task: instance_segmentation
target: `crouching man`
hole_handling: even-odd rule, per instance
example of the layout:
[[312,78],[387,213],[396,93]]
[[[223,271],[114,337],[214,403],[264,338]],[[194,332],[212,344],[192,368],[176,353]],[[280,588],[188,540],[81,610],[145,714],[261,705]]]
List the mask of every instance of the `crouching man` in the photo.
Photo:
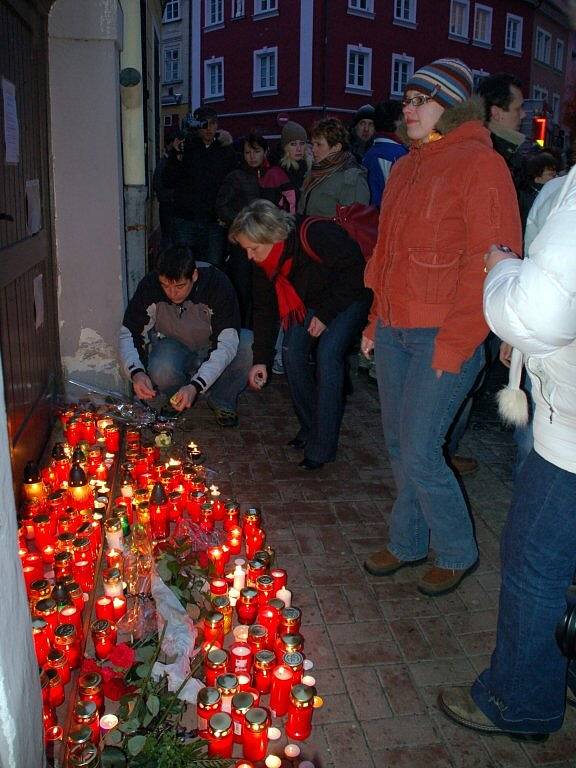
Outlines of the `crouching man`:
[[127,307],[119,337],[119,353],[124,374],[131,379],[135,396],[148,402],[153,407],[167,406],[168,398],[175,411],[183,411],[192,406],[200,394],[206,393],[208,403],[214,412],[218,425],[230,427],[238,425],[237,399],[247,382],[247,375],[252,363],[251,339],[239,336],[240,319],[237,299],[230,281],[220,270],[204,262],[196,263],[188,246],[174,246],[164,251],[159,257],[156,268],[142,279]]

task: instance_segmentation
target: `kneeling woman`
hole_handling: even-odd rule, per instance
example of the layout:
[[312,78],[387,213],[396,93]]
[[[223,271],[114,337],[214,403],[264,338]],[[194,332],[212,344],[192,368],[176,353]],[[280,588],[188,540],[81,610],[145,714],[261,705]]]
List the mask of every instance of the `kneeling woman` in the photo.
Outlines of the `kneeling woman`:
[[[294,408],[300,424],[300,432],[289,444],[296,449],[304,449],[304,458],[300,465],[307,470],[319,469],[324,463],[335,460],[343,411],[346,354],[363,327],[371,301],[371,292],[363,287],[364,258],[358,244],[338,225],[330,221],[314,221],[307,227],[306,237],[311,255],[303,247],[299,238],[303,219],[297,219],[264,200],[257,200],[242,210],[231,225],[230,238],[246,250],[248,258],[262,269],[254,270],[254,363],[249,376],[250,387],[258,389],[266,383],[279,321],[286,332],[284,339],[284,362]],[[316,345],[316,367],[310,365],[310,352]]]

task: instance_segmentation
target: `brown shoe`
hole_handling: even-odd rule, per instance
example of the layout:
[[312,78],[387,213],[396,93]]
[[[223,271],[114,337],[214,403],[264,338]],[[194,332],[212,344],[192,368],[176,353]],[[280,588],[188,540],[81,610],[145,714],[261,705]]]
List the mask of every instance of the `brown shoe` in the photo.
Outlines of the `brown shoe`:
[[390,552],[386,549],[375,553],[369,556],[364,563],[364,567],[371,575],[378,576],[388,576],[405,567],[411,567],[425,562],[426,558],[422,558],[414,561],[402,561],[397,558]]
[[542,742],[548,738],[549,733],[520,733],[510,732],[500,728],[489,719],[476,704],[472,698],[469,686],[460,686],[441,690],[438,696],[438,705],[441,711],[451,720],[461,726],[483,733],[501,735],[505,735],[517,740]]
[[456,455],[451,458],[452,467],[462,476],[474,474],[478,470],[479,466],[478,461],[472,457]]
[[463,570],[446,569],[433,565],[423,576],[420,580],[417,586],[418,590],[422,593],[429,596],[437,596],[448,593],[457,588],[463,579],[477,568],[478,560],[470,567]]

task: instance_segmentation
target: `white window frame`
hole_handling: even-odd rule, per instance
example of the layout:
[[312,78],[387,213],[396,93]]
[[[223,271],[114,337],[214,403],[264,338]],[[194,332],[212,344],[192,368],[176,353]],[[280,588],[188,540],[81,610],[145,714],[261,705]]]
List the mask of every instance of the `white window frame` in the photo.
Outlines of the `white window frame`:
[[[537,27],[534,38],[535,42],[534,54],[534,58],[537,62],[550,65],[552,42],[552,34],[542,27]],[[544,50],[541,50],[542,42],[543,41]]]
[[245,17],[246,7],[246,0],[231,0],[231,19],[237,19]]
[[[470,0],[451,0],[449,23],[449,36],[456,39],[465,40],[469,40],[470,12]],[[458,31],[453,28],[454,15],[456,7],[462,6],[464,13],[464,21],[462,25],[462,31]]]
[[[169,44],[165,44],[163,48],[163,83],[172,83],[180,81],[182,79],[181,66],[181,47],[180,43],[173,43]],[[177,51],[177,57],[172,59],[170,63],[172,69],[176,61],[177,66],[177,76],[168,77],[166,54],[171,51]]]
[[[272,46],[253,51],[253,93],[258,94],[275,93],[278,88],[278,46]],[[274,82],[263,87],[261,84],[260,71],[261,59],[266,56],[274,56],[274,65],[275,75]]]
[[[493,8],[489,6],[479,3],[475,3],[473,31],[473,42],[482,45],[491,46],[492,42]],[[482,13],[486,13],[487,17],[487,38],[481,38],[477,36],[477,24],[479,12]]]
[[411,77],[414,72],[414,57],[407,56],[404,52],[404,54],[392,54],[391,76],[390,91],[391,97],[402,97],[405,89],[400,83],[400,88],[395,88],[395,72],[396,64],[408,64],[407,80]]
[[551,106],[554,122],[558,125],[560,124],[561,114],[560,115],[561,100],[561,96],[557,93],[553,93],[552,97]]
[[278,13],[278,0],[254,0],[254,8],[253,15],[258,16],[274,14],[274,15]]
[[[205,100],[215,99],[224,97],[224,57],[214,57],[204,61],[204,96]],[[212,68],[218,65],[221,67],[221,87],[219,91],[214,92],[211,87],[212,83]]]
[[558,38],[556,40],[554,56],[554,68],[559,71],[562,72],[564,68],[564,61],[565,45],[564,40]]
[[163,23],[168,23],[176,21],[181,20],[181,0],[168,0],[168,1],[165,7],[162,19]]
[[473,77],[473,91],[476,92],[478,91],[478,87],[481,81],[491,74],[483,69],[472,69]]
[[[372,49],[359,45],[348,45],[346,59],[346,91],[350,92],[371,93],[372,89],[371,79],[372,75]],[[350,64],[352,55],[364,57],[364,85],[357,85],[358,75],[356,70],[355,77],[356,82],[350,82]],[[358,68],[356,63],[355,68]]]
[[[416,25],[417,0],[394,0],[394,22],[405,25]],[[398,12],[400,5],[400,15]],[[407,9],[407,14],[405,13]]]
[[548,90],[538,85],[534,85],[532,91],[532,98],[535,100],[541,100],[547,103],[548,99]]
[[[521,55],[522,54],[523,32],[523,17],[508,12],[506,16],[505,37],[505,52]],[[508,44],[511,38],[510,29],[510,24],[517,24],[517,47],[512,47]]]
[[163,118],[163,126],[166,127],[171,127],[172,125],[172,116],[171,114],[169,115],[164,115]]
[[348,0],[348,13],[355,15],[367,16],[374,17],[374,0]]
[[205,0],[205,28],[221,27],[224,22],[224,0]]

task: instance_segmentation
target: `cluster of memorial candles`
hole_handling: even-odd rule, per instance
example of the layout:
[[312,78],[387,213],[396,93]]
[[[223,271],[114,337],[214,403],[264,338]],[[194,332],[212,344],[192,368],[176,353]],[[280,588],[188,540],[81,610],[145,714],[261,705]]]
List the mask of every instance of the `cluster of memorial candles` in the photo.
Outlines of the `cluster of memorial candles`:
[[[159,446],[142,442],[141,430],[128,428],[118,496],[114,498],[108,518],[103,519],[109,504],[108,472],[120,447],[120,429],[115,421],[72,409],[60,415],[66,442],[55,444],[50,461],[40,472],[33,463],[27,465],[23,480],[19,548],[32,617],[33,640],[41,673],[45,735],[48,745],[63,738],[63,728],[57,724],[56,708],[63,704],[72,672],[81,666],[84,646],[83,612],[90,593],[102,591],[94,583],[102,545],[102,525],[105,533],[103,594],[94,601],[95,620],[89,626],[95,658],[105,661],[117,643],[117,623],[127,612],[126,571],[131,554],[130,529],[137,522],[153,545],[166,540],[180,521],[189,520],[219,544],[197,550],[199,565],[207,569],[212,610],[199,622],[203,642],[205,687],[199,691],[196,709],[200,736],[207,740],[209,756],[231,758],[235,744],[240,746],[243,756],[236,768],[248,768],[262,760],[268,768],[279,768],[282,762],[269,743],[281,738],[281,730],[272,724],[272,717],[284,718],[287,738],[300,741],[310,738],[313,710],[323,704],[310,673],[313,663],[305,658],[300,609],[292,606],[286,570],[274,567],[274,551],[267,546],[259,509],[250,508],[241,516],[238,504],[224,499],[216,486],[206,487],[202,453],[193,442],[186,447],[186,460],[161,460]],[[74,754],[86,760],[86,749],[97,749],[103,736],[119,724],[116,715],[106,712],[102,677],[97,671],[80,674],[73,711],[73,726],[68,736],[68,764],[74,766]],[[301,747],[288,743],[283,754],[296,766]],[[298,763],[303,768],[312,768],[312,762]]]

